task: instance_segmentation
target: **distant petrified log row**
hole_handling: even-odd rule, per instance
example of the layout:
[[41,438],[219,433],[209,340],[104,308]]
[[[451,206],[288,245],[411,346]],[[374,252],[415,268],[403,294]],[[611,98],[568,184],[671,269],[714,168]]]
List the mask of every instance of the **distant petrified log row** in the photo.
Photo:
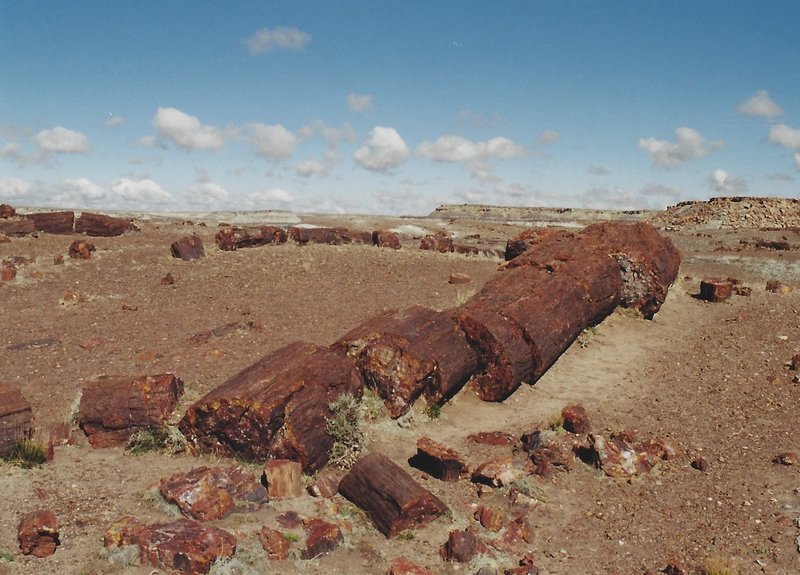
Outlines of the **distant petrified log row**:
[[312,473],[327,464],[333,439],[326,431],[326,418],[331,416],[329,404],[346,392],[360,399],[362,392],[362,384],[354,363],[342,353],[305,342],[295,342],[268,355],[232,377],[190,407],[179,424],[179,428],[191,443],[200,449],[228,456],[238,456],[250,460],[264,460],[268,458],[287,459],[300,462],[305,473]]
[[333,438],[326,432],[326,418],[330,416],[329,404],[345,392],[360,398],[363,385],[374,388],[384,401],[392,417],[402,416],[421,395],[430,403],[444,403],[470,381],[477,395],[485,401],[503,401],[524,382],[532,384],[539,379],[586,327],[599,323],[620,304],[640,310],[645,317],[651,317],[660,307],[677,273],[681,257],[671,242],[646,224],[603,223],[590,226],[579,233],[552,231],[527,235],[528,249],[509,261],[501,272],[460,308],[441,312],[419,306],[386,312],[361,324],[328,348],[300,342],[283,347],[236,375],[189,408],[179,426],[190,442],[200,449],[257,460],[279,458],[299,461],[308,474],[326,465]]
[[101,236],[106,237],[117,236],[129,231],[138,231],[137,227],[126,219],[88,212],[83,212],[76,218],[73,211],[41,212],[20,216],[10,205],[4,211],[5,215],[0,223],[0,232],[13,236],[22,236],[38,231],[54,234],[65,234],[80,233],[92,236]]
[[241,248],[254,247],[271,244],[281,244],[286,242],[288,235],[286,231],[281,228],[274,226],[263,226],[255,228],[241,228],[227,227],[220,229],[214,237],[218,247],[224,251],[233,251]]
[[373,244],[379,247],[386,247],[394,249],[400,249],[400,239],[396,233],[384,230],[377,230],[372,232],[351,230],[343,227],[290,227],[286,230],[275,226],[263,226],[254,228],[225,227],[216,232],[215,239],[218,247],[224,251],[231,251],[243,248],[275,244],[284,244],[289,238],[299,245],[316,244],[338,245],[353,244]]

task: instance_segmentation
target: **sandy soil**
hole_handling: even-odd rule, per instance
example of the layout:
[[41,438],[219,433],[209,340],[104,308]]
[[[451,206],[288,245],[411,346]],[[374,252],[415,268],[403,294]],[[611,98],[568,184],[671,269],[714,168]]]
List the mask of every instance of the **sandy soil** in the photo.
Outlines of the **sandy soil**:
[[[430,436],[458,450],[474,465],[505,451],[471,443],[469,433],[500,430],[517,436],[550,423],[567,403],[584,404],[595,431],[604,435],[634,427],[641,438],[660,437],[678,448],[679,456],[639,478],[618,481],[575,459],[570,471],[531,480],[540,502],[529,516],[536,537],[529,549],[543,574],[653,573],[678,560],[693,574],[714,558],[728,561],[741,573],[799,573],[800,467],[773,464],[776,453],[800,450],[797,428],[800,390],[786,364],[800,349],[800,233],[796,230],[686,230],[666,231],[684,253],[679,278],[653,322],[617,312],[570,348],[535,386],[525,386],[503,403],[488,405],[465,389],[432,420],[418,407],[401,424],[384,418],[367,424],[368,450],[380,450],[405,467],[419,437]],[[190,222],[157,218],[136,221],[142,231],[115,238],[93,238],[97,250],[87,262],[65,256],[74,237],[43,234],[0,244],[0,260],[19,255],[34,261],[20,266],[16,279],[0,285],[0,379],[20,387],[32,406],[40,431],[71,420],[83,381],[104,374],[134,375],[173,372],[187,384],[176,418],[193,401],[266,353],[299,338],[326,345],[354,326],[384,310],[418,304],[443,309],[460,304],[497,272],[498,258],[420,252],[412,231],[445,229],[486,246],[501,247],[522,225],[494,221],[301,216],[304,223],[365,229],[400,228],[410,233],[399,251],[363,246],[273,246],[221,253],[212,243],[217,221],[210,215]],[[135,456],[122,449],[91,449],[78,429],[73,431],[74,445],[56,446],[54,462],[28,471],[0,463],[0,573],[151,574],[153,568],[114,564],[102,555],[101,535],[111,522],[128,513],[150,522],[177,515],[152,490],[153,483],[177,471],[230,462],[207,456],[148,454]],[[477,573],[481,567],[509,568],[520,556],[499,554],[464,565],[443,562],[437,553],[450,530],[474,524],[475,485],[440,483],[409,467],[410,473],[447,503],[453,515],[419,530],[413,538],[386,540],[339,497],[323,503],[307,496],[213,523],[238,536],[240,573],[385,573],[392,557],[406,556],[438,573]],[[351,528],[342,547],[322,559],[270,563],[254,535],[261,525],[276,527],[275,516],[292,508],[305,516],[341,520]],[[62,544],[51,558],[34,559],[18,553],[16,525],[25,512],[46,507],[58,514]],[[700,278],[711,275],[740,278],[753,293],[714,305],[696,299]],[[189,232],[202,236],[208,256],[193,263],[171,258],[169,244]],[[254,322],[258,329],[239,329],[199,345],[189,345],[191,336],[233,322]],[[795,249],[780,252],[741,246],[757,239],[786,239]],[[767,279],[779,279],[797,288],[790,294],[765,292]],[[471,275],[471,284],[449,285],[452,271]],[[700,473],[689,465],[699,455],[709,462],[708,470]],[[159,282],[169,271],[176,280],[172,286]],[[65,255],[64,264],[53,264],[56,254]],[[505,493],[485,494],[487,503]],[[583,440],[563,434],[564,443]]]

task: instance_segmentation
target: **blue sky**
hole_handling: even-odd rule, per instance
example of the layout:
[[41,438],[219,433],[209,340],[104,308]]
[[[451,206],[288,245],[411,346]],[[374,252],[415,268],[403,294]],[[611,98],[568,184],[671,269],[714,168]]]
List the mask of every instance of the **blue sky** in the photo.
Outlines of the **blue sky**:
[[0,0],[0,201],[14,205],[119,210],[198,211],[228,209],[426,215],[442,202],[629,209],[660,208],[685,200],[730,195],[800,197],[800,1],[619,1],[615,2],[525,1],[301,1],[157,2]]

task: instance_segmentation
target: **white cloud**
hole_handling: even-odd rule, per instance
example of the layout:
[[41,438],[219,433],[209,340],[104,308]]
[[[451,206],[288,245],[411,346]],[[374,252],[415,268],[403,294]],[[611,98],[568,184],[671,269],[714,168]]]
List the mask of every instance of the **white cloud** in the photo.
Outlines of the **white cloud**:
[[720,169],[716,169],[708,178],[708,185],[714,192],[729,195],[741,195],[747,192],[747,183],[741,178],[730,174],[724,170]]
[[296,201],[294,196],[286,190],[279,188],[274,188],[252,193],[245,196],[242,201],[245,209],[254,210],[280,208],[284,208]]
[[369,141],[355,152],[354,159],[361,166],[372,171],[386,171],[403,164],[409,156],[409,150],[404,140],[393,128],[377,126],[371,131]]
[[65,179],[65,188],[69,190],[74,194],[81,198],[89,200],[96,200],[105,197],[106,193],[104,189],[99,185],[86,178]]
[[15,178],[0,178],[0,198],[8,199],[19,198],[28,195],[32,187],[28,182]]
[[739,113],[752,116],[760,116],[771,120],[773,117],[783,115],[783,109],[771,100],[766,90],[760,90],[748,100],[741,104],[738,109]]
[[774,143],[791,149],[795,149],[800,148],[800,129],[796,129],[784,124],[777,124],[770,128],[769,140]]
[[151,179],[132,180],[125,178],[121,178],[109,183],[108,190],[111,196],[124,202],[138,205],[157,204],[164,204],[172,201],[172,196],[161,187],[158,183]]
[[553,144],[559,141],[560,136],[557,132],[553,131],[546,131],[539,135],[538,140],[540,144],[548,145]]
[[0,148],[0,159],[8,159],[20,165],[26,165],[32,162],[33,158],[25,154],[20,144],[15,142],[10,142],[1,147]]
[[426,158],[439,162],[449,162],[472,161],[493,158],[502,159],[521,156],[525,154],[525,149],[507,138],[503,137],[496,137],[486,142],[474,142],[459,136],[449,135],[438,138],[434,143],[424,142],[418,148],[419,153]]
[[365,95],[352,93],[347,95],[347,101],[351,111],[358,112],[373,108],[373,101],[371,95]]
[[256,148],[258,154],[270,160],[279,160],[291,157],[299,141],[299,137],[280,125],[248,124],[246,127],[250,134],[250,141]]
[[799,171],[800,169],[800,153],[794,153],[793,158],[794,156],[794,160],[795,166]]
[[[161,137],[167,138],[180,147],[188,149],[217,150],[223,146],[224,138],[222,131],[213,126],[202,124],[198,118],[187,114],[175,108],[163,108],[159,107],[153,119],[153,124]],[[140,143],[146,145],[144,138]]]
[[59,126],[52,129],[41,131],[33,137],[35,142],[43,152],[52,153],[85,153],[89,151],[90,147],[88,139],[84,134]]
[[674,143],[664,140],[657,140],[651,137],[639,139],[639,146],[648,152],[654,165],[663,168],[676,168],[688,161],[698,159],[709,155],[714,148],[722,147],[722,142],[706,142],[705,138],[698,132],[688,127],[682,127],[675,130],[676,139]]
[[187,196],[187,200],[190,204],[206,206],[213,206],[229,201],[229,195],[226,189],[216,183],[206,181],[202,182],[198,182],[189,187]]
[[256,55],[271,51],[274,49],[294,51],[301,49],[311,41],[311,36],[295,27],[276,27],[271,29],[263,28],[259,30],[246,40],[249,51],[251,55]]
[[[641,188],[639,194],[646,198],[653,198],[657,197],[668,198],[671,200],[676,200],[681,197],[680,191],[665,185],[657,184],[647,184]],[[657,207],[665,207],[664,205],[660,205]]]
[[125,118],[121,116],[110,114],[107,118],[104,123],[106,127],[113,127],[120,126],[125,124]]

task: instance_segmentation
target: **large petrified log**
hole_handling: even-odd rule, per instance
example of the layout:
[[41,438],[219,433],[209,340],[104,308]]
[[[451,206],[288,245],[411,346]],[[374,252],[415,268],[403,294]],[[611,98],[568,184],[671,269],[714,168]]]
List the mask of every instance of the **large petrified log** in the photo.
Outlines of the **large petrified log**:
[[34,220],[24,217],[11,217],[0,221],[0,232],[8,236],[24,236],[32,233],[36,231]]
[[312,243],[335,245],[357,243],[368,244],[372,244],[372,233],[368,232],[356,231],[341,227],[317,227],[313,228],[297,227],[289,227],[288,233],[292,240],[301,245]]
[[74,212],[70,211],[61,211],[59,212],[46,212],[29,214],[25,217],[33,221],[35,230],[55,234],[71,234],[74,230]]
[[418,306],[402,310],[392,310],[367,321],[352,330],[338,341],[334,346],[345,350],[355,360],[366,385],[375,389],[384,401],[391,416],[396,418],[407,412],[415,400],[424,392],[428,403],[443,401],[455,394],[467,381],[477,367],[477,355],[469,345],[458,325],[449,314]]
[[241,248],[254,247],[272,244],[282,244],[286,242],[288,235],[286,231],[276,226],[263,226],[255,228],[226,227],[219,230],[215,235],[215,240],[219,248],[224,251],[233,251]]
[[124,444],[134,432],[146,429],[162,429],[167,418],[172,414],[183,391],[183,382],[171,373],[151,376],[128,377],[120,376],[104,376],[84,383],[79,408],[79,425],[93,447],[108,447]]
[[392,537],[405,530],[424,525],[445,513],[448,509],[441,500],[420,485],[403,469],[381,453],[373,453],[359,459],[339,483],[339,491],[342,495],[366,512],[378,529],[387,537]]
[[129,231],[138,231],[138,229],[133,223],[126,219],[88,212],[83,212],[74,220],[75,232],[79,233],[83,233],[90,236],[105,237],[119,236]]
[[0,458],[9,455],[20,442],[31,438],[33,431],[33,418],[31,405],[23,396],[18,388],[5,384],[0,384]]
[[332,416],[328,405],[344,393],[360,398],[362,393],[362,382],[352,361],[339,351],[305,342],[294,342],[266,356],[229,379],[190,407],[179,424],[179,429],[196,448],[229,456],[236,456],[253,461],[263,461],[268,458],[287,459],[300,462],[307,474],[319,469],[327,463],[333,439],[326,431],[326,418]]

